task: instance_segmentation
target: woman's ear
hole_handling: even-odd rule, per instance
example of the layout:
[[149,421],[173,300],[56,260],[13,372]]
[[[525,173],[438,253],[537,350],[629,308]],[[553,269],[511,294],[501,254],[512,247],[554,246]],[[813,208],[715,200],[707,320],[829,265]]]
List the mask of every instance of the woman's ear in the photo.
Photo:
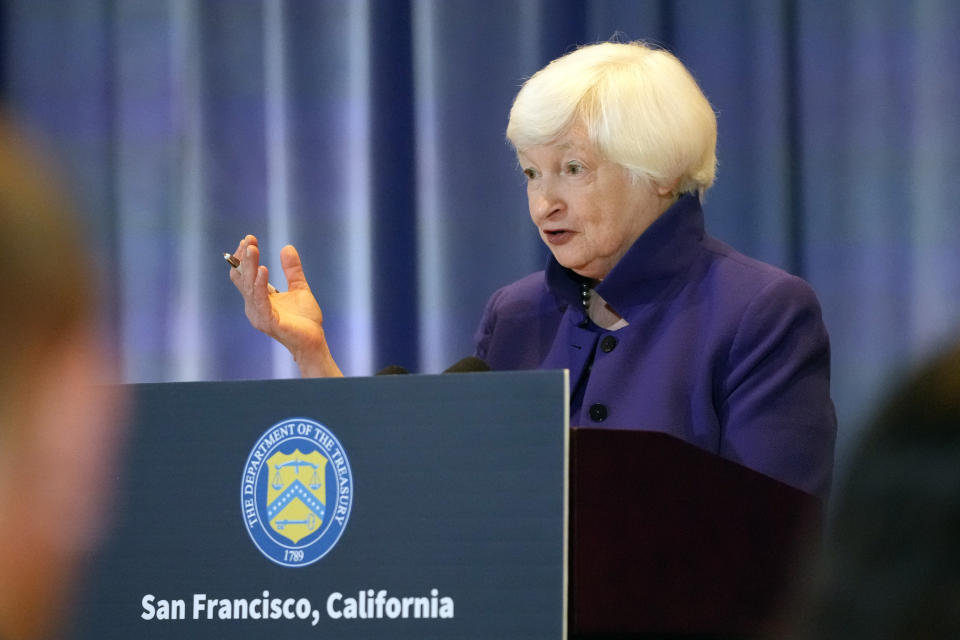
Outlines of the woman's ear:
[[676,190],[678,185],[680,181],[680,177],[678,177],[669,185],[663,185],[657,184],[656,188],[658,196],[665,198],[671,196],[676,196]]

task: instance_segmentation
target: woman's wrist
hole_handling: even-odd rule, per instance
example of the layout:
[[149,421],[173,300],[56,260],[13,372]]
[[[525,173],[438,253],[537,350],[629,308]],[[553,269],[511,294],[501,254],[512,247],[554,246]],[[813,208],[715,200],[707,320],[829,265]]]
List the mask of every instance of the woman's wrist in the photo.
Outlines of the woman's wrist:
[[303,348],[291,351],[295,361],[300,369],[301,376],[305,378],[328,377],[343,377],[343,374],[333,357],[324,338],[320,343],[307,348]]

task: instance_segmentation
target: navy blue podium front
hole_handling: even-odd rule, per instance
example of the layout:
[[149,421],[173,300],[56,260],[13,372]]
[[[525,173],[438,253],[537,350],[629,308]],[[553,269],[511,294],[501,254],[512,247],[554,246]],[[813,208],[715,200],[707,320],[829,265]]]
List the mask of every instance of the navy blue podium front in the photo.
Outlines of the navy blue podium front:
[[566,632],[568,425],[564,371],[278,381],[131,385],[135,411],[123,465],[117,471],[116,506],[105,543],[91,564],[71,638],[119,638],[563,638]]

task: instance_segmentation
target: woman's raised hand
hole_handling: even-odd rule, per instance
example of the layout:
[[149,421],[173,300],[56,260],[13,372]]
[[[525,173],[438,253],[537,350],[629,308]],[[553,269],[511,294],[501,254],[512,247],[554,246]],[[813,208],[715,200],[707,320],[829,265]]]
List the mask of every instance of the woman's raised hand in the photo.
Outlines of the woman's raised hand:
[[259,250],[257,238],[248,234],[240,243],[233,256],[241,261],[239,268],[230,270],[230,278],[243,297],[246,315],[253,327],[274,338],[286,347],[294,357],[304,377],[338,377],[343,375],[330,353],[322,325],[323,314],[306,280],[299,255],[291,244],[281,250],[281,264],[288,286],[287,292],[271,292],[268,288],[268,268],[259,264]]

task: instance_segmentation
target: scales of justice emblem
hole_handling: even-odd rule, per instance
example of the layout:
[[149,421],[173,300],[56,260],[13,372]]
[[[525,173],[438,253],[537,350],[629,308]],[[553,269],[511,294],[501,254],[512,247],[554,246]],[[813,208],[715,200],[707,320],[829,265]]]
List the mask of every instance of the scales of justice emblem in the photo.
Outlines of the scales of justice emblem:
[[298,567],[310,564],[324,556],[338,541],[347,523],[353,503],[353,477],[344,448],[331,431],[322,424],[306,418],[291,418],[273,425],[257,440],[245,464],[241,489],[241,507],[246,528],[257,548],[272,561],[283,566]]

